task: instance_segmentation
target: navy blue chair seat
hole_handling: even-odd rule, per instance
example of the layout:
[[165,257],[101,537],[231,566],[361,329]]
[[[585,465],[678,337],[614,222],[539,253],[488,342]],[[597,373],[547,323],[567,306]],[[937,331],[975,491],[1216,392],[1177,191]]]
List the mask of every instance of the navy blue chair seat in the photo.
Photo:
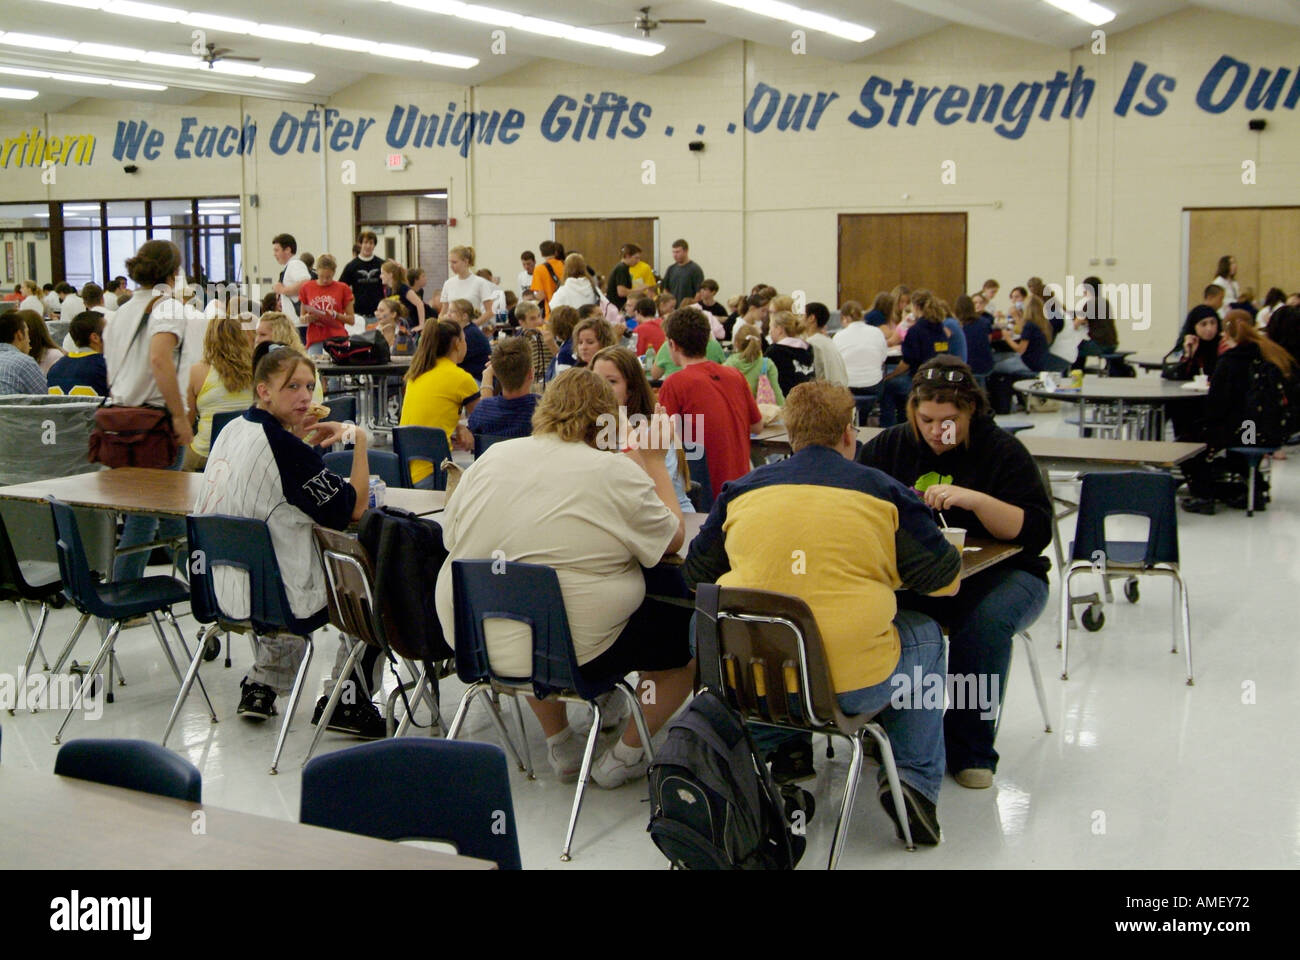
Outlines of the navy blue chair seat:
[[[442,429],[419,426],[400,426],[392,428],[393,448],[399,458],[402,486],[420,489],[446,490],[446,474],[442,468],[442,463],[451,457],[451,447],[446,433]],[[432,464],[433,472],[418,483],[411,481],[411,465],[417,461]]]
[[[0,516],[0,600],[13,600],[20,606],[32,632],[25,658],[22,677],[29,675],[36,654],[40,652],[44,669],[49,670],[49,663],[40,644],[48,619],[49,609],[52,605],[58,605],[63,587],[61,574],[57,563],[18,559],[2,516]],[[39,604],[40,610],[38,621],[33,623],[27,603]]]
[[392,841],[415,840],[450,842],[461,855],[495,861],[501,869],[521,869],[518,841],[505,755],[499,747],[489,744],[433,739],[395,739],[360,745],[312,759],[303,770],[300,822]]
[[[111,611],[116,618],[132,618],[163,607],[185,602],[189,599],[189,590],[184,584],[168,576],[149,576],[137,581],[123,583],[111,582],[101,584],[98,591],[98,599],[102,605],[99,610]],[[91,609],[92,616],[108,616],[107,612]]]
[[227,424],[244,415],[245,410],[236,410],[234,411],[219,412],[213,414],[210,433],[209,450],[215,442],[221,431]]
[[323,422],[355,423],[357,415],[357,398],[350,394],[324,396],[323,402],[331,411],[325,418]]
[[481,457],[485,451],[491,447],[495,443],[512,438],[496,435],[484,434],[480,433],[474,435],[474,455],[475,459]]
[[152,742],[127,739],[82,739],[65,743],[57,753],[54,770],[55,774],[197,803],[202,803],[202,779],[199,770],[186,759]]
[[[387,486],[397,488],[408,486],[402,480],[399,457],[395,454],[387,451],[367,449],[367,458],[369,473],[380,477]],[[327,453],[323,458],[326,468],[344,477],[350,477],[353,460],[352,450]]]

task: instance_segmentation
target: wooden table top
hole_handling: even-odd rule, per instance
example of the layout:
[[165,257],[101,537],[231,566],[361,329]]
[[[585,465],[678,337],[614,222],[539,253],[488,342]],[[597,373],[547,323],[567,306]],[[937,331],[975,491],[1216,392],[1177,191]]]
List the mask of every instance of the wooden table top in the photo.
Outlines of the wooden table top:
[[496,865],[489,861],[432,851],[332,830],[223,809],[70,778],[2,766],[0,778],[0,869],[448,869],[461,870],[494,869]]
[[1179,383],[1156,378],[1130,378],[1085,376],[1082,388],[1077,390],[1067,389],[1045,390],[1037,380],[1025,379],[1013,383],[1014,389],[1025,394],[1068,402],[1093,401],[1123,401],[1137,403],[1163,402],[1188,399],[1206,395],[1201,391],[1183,390]]
[[[0,487],[0,499],[43,500],[52,495],[74,506],[153,515],[181,517],[190,514],[205,481],[202,473],[143,468],[121,468]],[[446,499],[445,492],[389,488],[386,503],[423,515],[443,509]]]

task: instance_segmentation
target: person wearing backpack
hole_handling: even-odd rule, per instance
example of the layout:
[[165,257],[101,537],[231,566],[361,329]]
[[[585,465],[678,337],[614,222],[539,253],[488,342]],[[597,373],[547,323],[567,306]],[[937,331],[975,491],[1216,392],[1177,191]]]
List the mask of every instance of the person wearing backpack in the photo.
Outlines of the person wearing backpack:
[[[909,489],[879,470],[853,462],[857,444],[853,396],[846,387],[815,381],[797,385],[786,398],[784,417],[794,455],[763,466],[728,484],[720,493],[700,533],[692,543],[682,571],[689,587],[707,583],[793,594],[807,602],[818,622],[835,691],[845,714],[879,714],[895,756],[914,842],[932,845],[940,841],[937,806],[945,762],[942,703],[927,703],[912,686],[916,675],[924,676],[923,685],[945,684],[946,660],[942,631],[930,616],[898,608],[895,591],[904,586],[926,596],[952,596],[960,586],[961,555],[940,533],[929,507]],[[797,499],[801,511],[799,524],[773,523],[771,519]],[[882,769],[878,796],[898,828],[893,800]],[[817,497],[802,491],[817,487]]]
[[757,402],[784,406],[785,398],[780,386],[776,365],[770,358],[763,356],[761,332],[746,325],[739,327],[733,345],[734,352],[726,359],[724,366],[734,367],[744,375]]
[[557,254],[559,247],[554,241],[547,240],[538,245],[543,261],[534,269],[532,287],[539,295],[544,317],[548,317],[551,311],[551,300],[561,284],[561,275],[564,269],[564,264]]
[[[1228,349],[1218,358],[1210,384],[1204,423],[1198,436],[1179,439],[1196,439],[1207,444],[1207,451],[1182,465],[1191,495],[1182,501],[1182,507],[1192,513],[1214,514],[1216,495],[1215,476],[1221,464],[1217,462],[1225,449],[1238,446],[1281,446],[1296,428],[1295,406],[1298,398],[1295,362],[1287,350],[1262,336],[1247,311],[1231,310],[1224,321],[1223,339]],[[1243,458],[1226,453],[1226,466],[1232,473],[1243,473],[1249,468]],[[1245,507],[1243,492],[1228,503]],[[1256,494],[1267,493],[1266,483]],[[1259,502],[1254,509],[1265,509]]]

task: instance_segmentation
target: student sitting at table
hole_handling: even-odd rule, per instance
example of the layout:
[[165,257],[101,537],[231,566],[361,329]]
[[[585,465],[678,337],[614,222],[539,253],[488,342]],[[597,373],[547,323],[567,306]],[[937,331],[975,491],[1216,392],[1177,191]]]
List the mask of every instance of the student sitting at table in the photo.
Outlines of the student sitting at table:
[[[314,363],[296,351],[282,347],[268,351],[252,376],[257,404],[225,427],[212,446],[205,481],[193,509],[198,515],[218,513],[266,521],[285,593],[293,616],[304,621],[319,615],[326,606],[326,580],[313,539],[313,524],[343,531],[367,509],[369,480],[365,432],[339,423],[318,423],[310,413],[315,377]],[[265,720],[276,714],[275,699],[290,692],[306,650],[306,638],[296,635],[259,636],[253,667],[242,681],[238,713],[250,720]],[[345,718],[337,710],[330,726],[376,739],[386,734],[386,721],[368,700],[358,696],[359,703],[347,705]],[[220,566],[214,572],[214,585],[221,607],[235,617],[249,611],[247,574]],[[346,478],[325,469],[320,449],[348,439],[355,443],[352,473]]]
[[1019,378],[1031,378],[1041,371],[1047,370],[1063,373],[1068,372],[1068,363],[1050,354],[1051,329],[1044,313],[1042,300],[1032,295],[1025,303],[1024,315],[1016,322],[1015,331],[1018,338],[1007,340],[1012,352],[1001,353],[994,362],[993,373]]
[[106,363],[103,356],[103,333],[106,319],[103,314],[87,309],[72,317],[68,329],[68,336],[73,340],[74,350],[55,362],[46,375],[50,394],[90,396],[106,396],[108,392]]
[[596,353],[605,348],[616,345],[614,331],[607,322],[598,317],[587,317],[576,324],[572,332],[573,348],[577,361],[576,366],[587,367]]
[[833,342],[843,357],[847,373],[849,390],[857,397],[878,397],[888,350],[882,327],[888,322],[888,314],[892,309],[892,300],[886,292],[877,296],[874,308],[864,317],[861,305],[855,301],[848,301],[841,305],[842,328],[835,334]]
[[[920,673],[928,683],[944,683],[944,637],[931,617],[898,606],[895,591],[904,586],[923,594],[948,596],[959,590],[961,555],[943,538],[928,507],[902,484],[879,471],[852,462],[858,437],[852,423],[855,401],[848,389],[819,381],[794,387],[783,410],[794,456],[761,467],[729,485],[715,503],[699,535],[692,541],[683,571],[688,586],[716,582],[723,586],[773,591],[802,597],[816,617],[839,706],[847,714],[879,714],[894,751],[914,842],[935,845],[940,839],[937,807],[944,766],[943,707],[909,703],[914,708],[898,709],[890,704],[901,683],[911,685]],[[785,781],[812,774],[810,748],[798,751],[803,761],[782,772]],[[897,819],[883,767],[878,795],[891,817]],[[799,523],[773,523],[795,500],[801,505]],[[778,735],[761,739],[794,743],[798,740]],[[790,563],[791,556],[804,557],[804,565]]]
[[[747,325],[739,325],[732,345],[733,351],[726,359],[724,365],[738,370],[744,375],[757,402],[772,403],[781,407],[784,403],[784,394],[781,388],[775,363],[763,354],[761,333]],[[760,378],[766,378],[771,394],[770,398],[760,398]]]
[[899,422],[899,405],[904,402],[911,389],[911,373],[937,354],[950,352],[952,332],[945,324],[945,314],[937,298],[929,290],[918,290],[908,298],[911,308],[915,310],[916,321],[909,327],[904,320],[897,328],[902,337],[901,360],[883,379],[880,394],[880,423],[882,427],[891,427]]
[[491,355],[491,343],[476,321],[477,316],[474,303],[467,299],[456,299],[449,305],[446,319],[452,320],[458,323],[462,330],[466,345],[466,351],[459,364],[462,369],[477,381],[482,379],[483,370]]
[[[465,336],[459,324],[449,320],[439,320],[422,336],[409,369],[405,374],[406,388],[399,420],[399,426],[421,426],[442,429],[453,448],[469,450],[473,449],[473,438],[469,431],[459,424],[462,407],[467,414],[472,414],[481,397],[479,384],[458,365],[466,350]],[[433,466],[424,460],[411,463],[411,483],[418,483],[432,474]]]
[[991,344],[992,324],[987,312],[977,312],[975,304],[971,297],[963,294],[955,301],[955,319],[961,324],[965,337],[967,354],[966,359],[977,379],[981,380],[993,371],[994,359]]
[[[1021,442],[994,424],[989,402],[967,365],[951,357],[937,356],[916,370],[904,422],[878,435],[859,453],[857,462],[883,470],[907,487],[918,489],[926,505],[936,511],[942,523],[967,530],[967,537],[999,540],[1020,545],[1023,551],[963,582],[960,596],[940,601],[910,594],[899,603],[930,615],[949,631],[949,674],[964,678],[994,678],[998,697],[1005,688],[1013,635],[1033,624],[1046,606],[1048,560],[1040,554],[1051,540],[1053,513],[1038,467]],[[971,788],[989,787],[999,759],[994,744],[996,714],[970,702],[950,709],[944,721],[948,768],[961,785]]]
[[806,318],[807,340],[814,353],[815,378],[843,386],[848,386],[848,375],[844,361],[833,340],[825,333],[829,318],[829,310],[826,305],[819,302],[810,302],[805,307]]
[[[265,343],[278,344],[287,347],[304,357],[308,355],[296,327],[283,312],[271,311],[262,314],[257,324],[254,348]],[[313,400],[318,403],[323,402],[324,392],[322,378],[316,377],[313,389]],[[253,366],[256,370],[257,359],[255,356]]]
[[[635,670],[656,694],[642,707],[651,734],[661,727],[691,692],[694,670],[688,641],[691,609],[647,597],[642,567],[653,567],[666,555],[677,551],[685,538],[680,508],[665,466],[665,454],[674,442],[672,427],[663,416],[626,453],[599,449],[603,425],[617,418],[617,402],[607,382],[589,369],[570,369],[559,375],[549,386],[535,414],[532,436],[494,445],[466,471],[446,505],[441,524],[448,557],[439,574],[436,589],[438,613],[448,637],[454,634],[453,560],[496,557],[550,566],[556,571],[580,670],[592,681],[613,680]],[[562,782],[577,779],[585,743],[572,734],[564,704],[527,699],[546,734],[549,761]],[[488,654],[494,671],[510,677],[531,677],[533,663],[530,630],[524,625],[496,620],[486,624]],[[597,784],[609,789],[646,774],[647,762],[634,724],[629,723],[620,741],[595,759],[592,775]],[[606,723],[623,723],[622,697],[614,696],[605,715]],[[524,522],[525,517],[544,517],[546,522]]]
[[542,312],[540,307],[535,301],[523,300],[518,302],[513,312],[520,329],[520,337],[529,347],[533,377],[533,390],[539,392],[547,377],[547,373],[553,354],[548,346],[543,327]]
[[394,298],[385,298],[379,300],[375,308],[375,326],[389,345],[390,353],[396,353],[399,336],[406,337],[410,335],[401,333],[406,327],[406,308],[402,303]]
[[[667,337],[667,321],[669,315],[662,315],[661,322],[665,331],[665,341],[656,354],[651,374],[651,379],[664,380],[682,369],[666,341]],[[720,342],[712,336],[711,325],[706,317],[702,317],[709,332],[704,353],[705,358],[712,362],[720,365],[725,362],[726,354]],[[737,324],[737,330],[742,326]]]
[[185,453],[182,470],[198,472],[203,471],[209,454],[214,414],[246,409],[254,403],[252,354],[239,319],[222,317],[210,320],[204,337],[202,359],[191,367],[187,389],[187,408],[195,425],[194,440]]
[[713,497],[718,497],[725,483],[744,475],[750,469],[750,430],[762,423],[762,417],[745,377],[736,369],[724,366],[708,358],[708,351],[718,344],[711,336],[707,319],[691,307],[672,312],[665,324],[666,344],[678,371],[665,380],[659,392],[659,401],[670,415],[695,418],[692,422],[700,425],[699,432],[693,431],[692,439],[704,449]]
[[654,301],[649,298],[642,297],[635,302],[635,318],[637,322],[634,332],[635,338],[635,352],[639,358],[649,352],[653,361],[654,356],[663,345],[665,341],[661,319],[657,316]]
[[[491,360],[484,370],[481,398],[468,417],[468,429],[472,434],[511,438],[526,436],[531,433],[531,420],[539,399],[531,390],[533,383],[533,371],[531,353],[528,343],[520,337],[510,337],[496,343],[493,349]],[[493,392],[494,377],[500,389],[499,394]]]
[[549,341],[553,354],[547,378],[548,382],[565,370],[578,364],[573,352],[572,333],[579,319],[576,309],[563,305],[551,311],[547,322]]
[[[1088,277],[1083,282],[1084,297],[1076,313],[1086,319],[1088,337],[1079,344],[1077,357],[1070,369],[1084,369],[1089,356],[1101,357],[1118,349],[1119,339],[1111,307],[1108,300],[1100,294],[1101,280],[1096,277]],[[1121,361],[1107,361],[1111,376],[1121,375],[1120,370],[1128,367]]]
[[782,392],[787,395],[796,385],[815,379],[815,357],[812,347],[803,339],[804,319],[787,310],[772,312],[769,321],[769,331],[772,342],[764,354],[775,365]]
[[[630,350],[620,347],[607,347],[595,354],[589,367],[610,385],[623,418],[627,419],[638,416],[649,422],[653,415],[655,406],[652,391],[641,363]],[[691,478],[684,445],[679,444],[674,449],[665,450],[665,463],[683,514],[696,512],[686,490]]]
[[[1162,378],[1180,381],[1193,380],[1197,375],[1213,376],[1221,351],[1222,333],[1220,325],[1219,310],[1224,294],[1223,287],[1213,284],[1206,288],[1204,302],[1191,310],[1185,320],[1177,342],[1166,358],[1166,365],[1162,373]],[[1171,405],[1174,413],[1183,408],[1183,403]]]

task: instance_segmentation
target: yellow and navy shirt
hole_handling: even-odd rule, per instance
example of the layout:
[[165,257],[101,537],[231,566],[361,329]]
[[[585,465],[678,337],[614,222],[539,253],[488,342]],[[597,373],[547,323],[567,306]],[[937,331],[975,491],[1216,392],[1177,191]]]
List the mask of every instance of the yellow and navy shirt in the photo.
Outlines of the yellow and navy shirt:
[[57,360],[51,367],[46,376],[49,394],[77,396],[106,396],[108,392],[106,361],[102,353],[87,349],[83,351],[71,353]]
[[880,471],[854,463],[829,447],[813,446],[777,463],[765,465],[725,485],[698,537],[692,542],[683,570],[687,583],[716,582],[723,586],[766,590],[798,596],[810,606],[821,633],[837,694],[878,685],[892,674],[901,652],[894,620],[897,609],[895,591],[903,587],[929,594],[948,586],[960,572],[961,558],[936,527],[932,512],[915,493]]

